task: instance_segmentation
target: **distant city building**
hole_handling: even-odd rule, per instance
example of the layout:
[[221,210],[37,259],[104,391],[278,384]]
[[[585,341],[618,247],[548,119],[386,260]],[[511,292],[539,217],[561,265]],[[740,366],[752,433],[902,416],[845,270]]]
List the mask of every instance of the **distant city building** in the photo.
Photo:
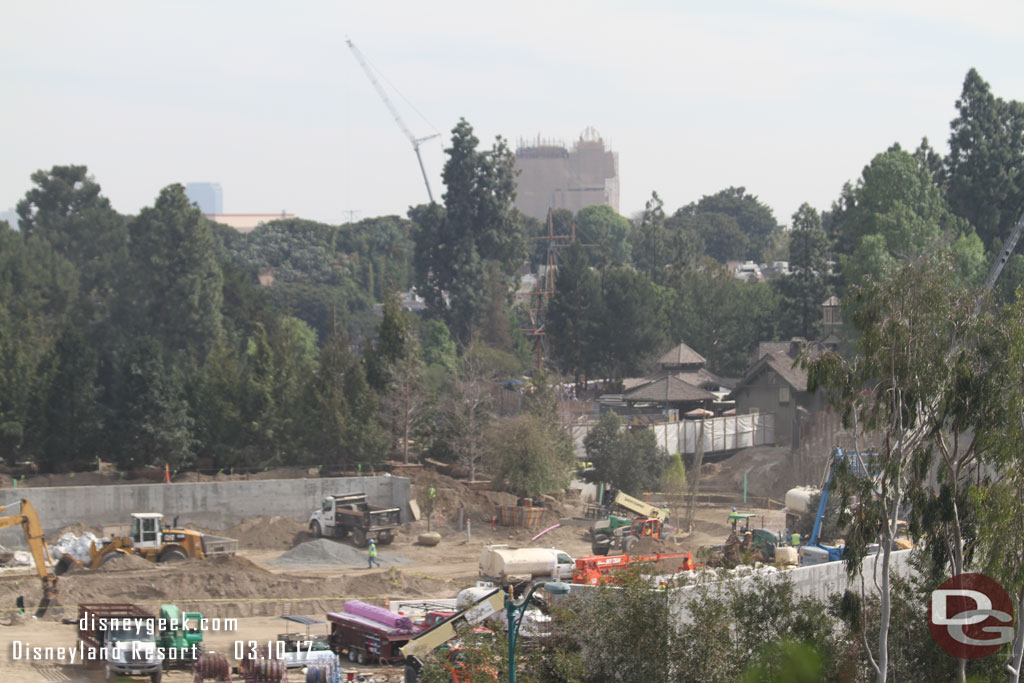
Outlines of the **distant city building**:
[[198,183],[188,183],[185,188],[186,195],[190,201],[197,205],[204,214],[223,214],[222,190],[220,185],[216,183],[196,182]]
[[548,209],[567,209],[575,213],[586,206],[607,205],[619,212],[618,154],[605,148],[603,140],[593,128],[587,128],[570,150],[562,143],[538,139],[531,145],[521,140],[516,151],[516,167],[519,172],[517,179],[518,186],[515,206],[523,213],[542,221],[546,220]]
[[205,213],[205,216],[208,220],[232,227],[241,233],[246,233],[250,232],[261,224],[273,221],[294,218],[295,214],[282,211],[279,213],[253,213],[215,214]]

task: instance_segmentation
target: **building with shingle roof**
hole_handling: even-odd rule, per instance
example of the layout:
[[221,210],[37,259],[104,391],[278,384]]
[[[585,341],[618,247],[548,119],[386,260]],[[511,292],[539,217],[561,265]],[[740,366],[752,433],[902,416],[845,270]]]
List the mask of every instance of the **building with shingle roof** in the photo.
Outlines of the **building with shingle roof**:
[[722,389],[730,389],[737,381],[719,377],[705,368],[706,359],[686,344],[681,342],[666,352],[658,359],[659,369],[644,377],[627,378],[623,380],[624,394],[603,397],[601,402],[605,409],[613,409],[624,415],[651,414],[663,415],[670,418],[675,412],[679,415],[697,409],[711,410],[726,392]]
[[706,359],[686,344],[681,341],[679,344],[668,351],[659,358],[658,363],[663,367],[694,366],[701,367],[705,365]]
[[775,431],[777,444],[799,446],[799,420],[808,414],[825,410],[824,395],[820,392],[808,393],[808,374],[797,361],[800,353],[806,351],[810,357],[815,357],[827,349],[823,344],[816,342],[809,343],[798,337],[786,343],[787,350],[766,350],[750,367],[729,395],[736,403],[736,414],[760,413],[775,413]]

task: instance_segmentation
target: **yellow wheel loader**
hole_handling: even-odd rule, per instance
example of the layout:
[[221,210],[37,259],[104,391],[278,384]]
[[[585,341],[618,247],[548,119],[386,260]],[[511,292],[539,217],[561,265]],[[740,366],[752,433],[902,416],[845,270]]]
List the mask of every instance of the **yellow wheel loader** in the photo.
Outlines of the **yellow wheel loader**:
[[80,561],[68,554],[63,555],[55,570],[60,575],[73,568],[95,569],[119,554],[137,555],[151,561],[161,563],[189,559],[204,559],[212,555],[235,554],[238,543],[236,539],[205,534],[195,530],[165,527],[162,513],[133,513],[129,535],[116,535],[104,540],[98,549],[95,541],[90,548],[90,556],[87,562]]

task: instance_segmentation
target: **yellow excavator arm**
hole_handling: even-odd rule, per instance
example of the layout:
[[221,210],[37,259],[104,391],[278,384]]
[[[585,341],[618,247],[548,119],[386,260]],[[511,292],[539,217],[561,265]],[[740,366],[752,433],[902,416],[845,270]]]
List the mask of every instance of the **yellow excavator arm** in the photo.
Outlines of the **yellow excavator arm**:
[[[53,564],[38,516],[34,508],[27,499],[22,499],[17,503],[0,506],[0,522],[0,529],[10,527],[19,524],[23,527],[24,535],[35,564],[36,570],[42,582],[43,598],[36,612],[37,617],[43,616],[47,611],[52,603],[59,609],[57,579],[53,570]],[[12,507],[20,507],[19,514],[5,515],[6,511]]]

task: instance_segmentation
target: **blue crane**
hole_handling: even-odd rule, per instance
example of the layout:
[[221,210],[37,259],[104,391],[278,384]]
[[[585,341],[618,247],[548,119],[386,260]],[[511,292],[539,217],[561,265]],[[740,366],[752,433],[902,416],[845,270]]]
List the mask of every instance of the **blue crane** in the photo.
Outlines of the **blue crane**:
[[838,468],[844,464],[849,467],[855,476],[866,476],[871,475],[867,463],[874,459],[874,454],[858,454],[835,447],[828,462],[824,484],[821,490],[819,503],[812,531],[806,545],[801,546],[799,550],[800,565],[811,565],[842,560],[844,547],[821,544],[819,539],[822,525],[831,492],[833,479]]

